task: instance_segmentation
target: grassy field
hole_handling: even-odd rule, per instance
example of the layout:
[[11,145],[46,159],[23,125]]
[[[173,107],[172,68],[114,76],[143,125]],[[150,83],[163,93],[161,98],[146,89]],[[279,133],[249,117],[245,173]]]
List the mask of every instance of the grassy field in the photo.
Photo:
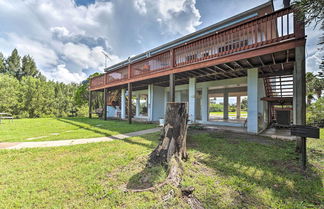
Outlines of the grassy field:
[[106,121],[97,119],[81,118],[38,118],[36,119],[18,119],[11,121],[3,121],[0,125],[0,142],[36,141],[60,140],[69,139],[73,139],[93,137],[99,137],[131,132],[155,127],[157,125],[151,124],[137,123],[135,122],[130,126],[127,121],[109,120]]
[[[143,192],[139,193],[125,192],[125,188],[133,188],[141,185],[140,178],[143,174],[147,156],[154,148],[158,142],[159,133],[109,142],[64,147],[18,150],[0,150],[0,208],[190,208],[182,199],[179,190],[169,185],[163,187],[154,192]],[[308,139],[309,169],[304,175],[299,169],[299,165],[294,152],[294,143],[239,134],[217,133],[212,133],[204,131],[193,130],[189,132],[188,143],[189,160],[184,163],[184,171],[182,186],[195,186],[194,195],[201,201],[205,208],[320,208],[323,204],[323,156],[324,144],[323,140]],[[162,169],[156,169],[151,175],[155,182],[161,181],[167,175]],[[322,139],[324,134],[322,129]]]
[[[223,112],[210,112],[209,115],[215,117],[223,117]],[[228,112],[229,117],[236,117],[236,112]],[[245,111],[241,111],[241,117],[247,117],[247,112]]]

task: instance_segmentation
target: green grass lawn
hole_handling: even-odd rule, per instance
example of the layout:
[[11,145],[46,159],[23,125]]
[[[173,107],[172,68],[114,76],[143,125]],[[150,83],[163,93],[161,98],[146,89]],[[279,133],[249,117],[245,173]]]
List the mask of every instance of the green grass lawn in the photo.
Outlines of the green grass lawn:
[[[139,193],[125,192],[125,188],[136,185],[144,167],[148,155],[158,143],[159,133],[109,142],[97,143],[67,147],[45,148],[18,150],[0,150],[0,208],[190,208],[182,199],[179,190],[169,185],[163,187],[154,192],[143,192]],[[193,130],[189,133],[188,142],[189,160],[184,163],[184,173],[181,186],[195,186],[194,195],[201,201],[205,208],[320,208],[323,204],[323,155],[324,145],[323,140],[308,139],[309,170],[304,174],[299,170],[299,165],[294,152],[294,143],[239,134],[217,133],[212,133],[204,131]],[[161,181],[167,174],[158,169],[151,174],[157,182]],[[164,202],[164,198],[173,192],[170,199]],[[324,130],[321,137],[324,138]]]
[[60,140],[69,139],[73,139],[108,136],[122,133],[126,133],[155,127],[156,125],[152,124],[136,123],[129,125],[127,121],[111,120],[104,121],[104,120],[84,118],[38,118],[36,119],[16,119],[12,121],[3,121],[0,125],[0,142],[36,141]]
[[[223,116],[223,112],[209,112],[210,116],[218,117],[222,117]],[[236,112],[228,112],[228,115],[231,117],[236,117]],[[241,111],[241,117],[247,117],[247,112],[245,111]]]

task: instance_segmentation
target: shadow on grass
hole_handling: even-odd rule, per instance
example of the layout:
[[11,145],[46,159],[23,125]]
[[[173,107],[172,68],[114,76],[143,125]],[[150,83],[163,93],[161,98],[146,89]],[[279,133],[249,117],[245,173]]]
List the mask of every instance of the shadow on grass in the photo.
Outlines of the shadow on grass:
[[[214,170],[215,172],[235,194],[234,203],[234,207],[263,207],[268,208],[270,203],[274,207],[282,207],[288,204],[288,207],[303,207],[306,205],[313,207],[320,207],[322,203],[320,196],[322,191],[323,185],[320,175],[316,172],[312,164],[308,164],[309,170],[305,173],[301,171],[297,156],[294,152],[294,142],[290,142],[268,139],[270,138],[246,135],[209,133],[204,131],[190,131],[187,140],[188,151],[192,154],[191,158],[195,161]],[[127,185],[127,189],[141,189],[151,187],[155,183],[161,180],[161,170],[150,171],[150,167],[145,169],[131,177]],[[208,203],[216,201],[217,195],[208,194],[199,199],[203,203],[207,204],[207,207],[215,207],[215,205],[210,206]],[[200,185],[198,175],[211,175],[207,173],[203,172],[201,173],[196,173],[197,177],[190,176],[194,183]],[[139,145],[154,149],[154,146],[140,143],[126,139],[125,142]],[[260,190],[268,190],[263,194],[258,193]],[[199,153],[204,153],[202,159]],[[155,135],[156,142],[159,137]],[[148,140],[152,141],[152,137]]]
[[166,179],[167,175],[167,170],[162,166],[149,167],[145,166],[145,168],[140,172],[132,176],[129,180],[126,187],[127,189],[134,190],[146,189],[158,184],[162,182]]
[[[58,118],[57,120],[61,121],[62,122],[67,123],[74,126],[78,127],[78,128],[82,129],[96,133],[101,134],[105,136],[110,136],[112,135],[105,132],[98,130],[95,129],[99,129],[106,130],[106,129],[96,126],[98,124],[96,124],[85,119],[79,118]],[[82,125],[81,125],[77,123],[81,123],[89,125],[92,128],[88,128]],[[117,132],[118,134],[120,133],[118,132]]]
[[[213,169],[222,176],[233,179],[231,187],[235,188],[239,188],[240,199],[239,201],[240,207],[253,206],[261,207],[265,204],[259,194],[249,187],[258,187],[271,190],[271,195],[275,196],[281,203],[285,203],[288,199],[292,202],[296,202],[296,205],[306,202],[316,206],[320,206],[322,202],[320,196],[323,186],[320,175],[315,172],[311,164],[308,164],[309,168],[307,172],[303,174],[296,158],[296,154],[293,152],[295,144],[291,142],[279,141],[269,144],[262,144],[255,141],[243,140],[233,140],[220,134],[203,133],[202,131],[191,134],[191,137],[188,137],[188,148],[197,151],[208,154],[209,158],[197,159],[197,161]],[[208,202],[207,198],[201,202]],[[247,139],[251,136],[246,135]]]

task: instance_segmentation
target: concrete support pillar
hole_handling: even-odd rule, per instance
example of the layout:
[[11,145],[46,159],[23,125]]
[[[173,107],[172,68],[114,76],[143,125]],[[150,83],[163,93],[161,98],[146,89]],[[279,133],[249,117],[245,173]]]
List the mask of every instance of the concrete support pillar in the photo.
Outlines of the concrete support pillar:
[[248,97],[248,108],[247,131],[250,133],[258,133],[258,105],[258,78],[258,69],[256,68],[251,68],[253,69],[248,69],[247,73]]
[[206,123],[208,120],[208,87],[204,86],[202,88],[201,106],[201,118],[203,123]]
[[165,87],[155,86],[152,84],[151,83],[148,87],[148,120],[151,121],[157,121],[162,118],[164,118],[164,97],[165,93],[164,88]]
[[195,114],[196,110],[196,78],[189,78],[189,112],[189,119],[191,123],[194,123],[196,118]]
[[140,114],[140,96],[138,93],[136,96],[136,116],[137,118]]
[[229,97],[228,99],[229,95],[228,97],[228,92],[225,91],[224,94],[224,98],[223,102],[224,100],[223,109],[224,107],[223,111],[223,115],[224,113],[223,117],[226,121],[228,118],[228,103],[229,103],[228,101]]
[[149,84],[148,87],[148,119],[149,121],[153,121],[153,84]]
[[125,119],[126,117],[126,106],[125,95],[125,91],[127,91],[123,88],[122,90],[121,88],[121,119]]
[[[293,78],[294,82],[293,91],[294,98],[293,96],[293,123],[297,125],[305,125],[306,123],[306,90],[305,69],[305,47],[303,46],[299,46],[301,47],[296,47],[295,52],[295,60]],[[305,139],[304,139],[298,136],[296,146],[296,151],[301,153],[302,149],[302,144]]]
[[89,91],[89,103],[88,101],[89,105],[89,118],[92,118],[92,91]]
[[241,97],[239,96],[237,96],[236,107],[236,118],[239,119],[240,119],[241,111]]
[[176,91],[175,94],[175,102],[181,102],[182,101],[181,98],[181,91]]

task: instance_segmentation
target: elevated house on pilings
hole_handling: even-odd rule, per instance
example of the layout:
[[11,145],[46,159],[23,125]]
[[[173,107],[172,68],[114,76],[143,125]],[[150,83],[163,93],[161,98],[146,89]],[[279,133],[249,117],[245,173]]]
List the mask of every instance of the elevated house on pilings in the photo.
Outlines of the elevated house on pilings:
[[[280,120],[286,120],[286,123],[303,124],[305,120],[305,41],[304,24],[295,17],[295,11],[289,6],[274,12],[272,3],[268,2],[242,13],[198,31],[143,53],[105,69],[105,73],[91,79],[90,86],[91,93],[98,91],[104,92],[104,100],[107,106],[104,110],[104,118],[117,117],[130,120],[139,119],[150,121],[157,121],[164,117],[166,103],[172,101],[179,101],[188,102],[189,120],[193,123],[243,127],[250,133],[258,133],[271,124],[276,124]],[[219,113],[213,113],[211,108],[216,100],[223,104],[223,111]],[[247,111],[240,113],[242,98],[247,99]],[[235,109],[236,114],[229,114],[229,105]],[[93,111],[90,103],[90,118]],[[285,111],[283,118],[279,111]],[[118,98],[111,97],[118,94]]]

